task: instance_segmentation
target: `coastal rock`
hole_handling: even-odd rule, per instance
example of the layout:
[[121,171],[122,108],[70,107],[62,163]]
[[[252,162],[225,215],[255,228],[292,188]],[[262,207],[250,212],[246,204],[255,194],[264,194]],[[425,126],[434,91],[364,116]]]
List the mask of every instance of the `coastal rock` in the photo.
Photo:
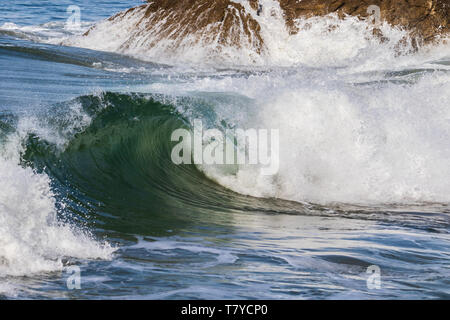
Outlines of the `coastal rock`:
[[[73,45],[114,52],[143,52],[152,57],[163,57],[170,54],[171,58],[188,60],[199,51],[205,52],[205,59],[212,55],[226,57],[228,52],[231,61],[236,58],[236,52],[251,59],[257,60],[259,56],[268,50],[267,36],[283,39],[302,32],[298,19],[334,14],[343,19],[350,15],[371,22],[368,26],[373,29],[373,34],[383,41],[389,40],[376,25],[385,22],[408,31],[411,37],[411,45],[416,48],[419,43],[429,43],[450,32],[450,0],[271,0],[152,0],[140,6],[123,11],[92,27],[76,42],[67,41],[61,44]],[[400,48],[407,41],[406,37],[397,43]],[[202,50],[194,51],[194,47],[201,47]]]
[[[295,26],[294,20],[303,17],[321,16],[336,12],[342,18],[349,15],[367,18],[375,13],[369,9],[375,5],[380,8],[380,19],[394,26],[399,26],[411,31],[412,35],[420,37],[426,42],[435,39],[437,35],[450,32],[450,0],[330,0],[277,0],[284,13],[286,24],[292,34],[299,31]],[[260,47],[262,40],[259,34],[259,25],[244,9],[243,4],[229,0],[150,0],[148,6],[147,13],[158,13],[158,15],[152,15],[148,22],[149,24],[164,21],[162,36],[173,36],[173,32],[179,25],[181,34],[191,34],[210,25],[216,25],[212,29],[212,34],[218,35],[220,42],[225,44],[238,43],[243,35],[250,42],[255,42]],[[261,5],[259,0],[247,0],[251,8],[256,11]],[[239,34],[237,23],[241,21],[244,35]],[[252,35],[256,36],[253,40]]]
[[[247,45],[255,49],[259,53],[264,44],[260,34],[260,25],[245,9],[241,4],[227,0],[156,0],[140,6],[126,10],[111,17],[107,20],[113,21],[126,19],[132,15],[139,14],[144,10],[144,14],[134,23],[135,27],[132,38],[140,37],[151,30],[152,36],[146,46],[152,47],[162,40],[169,40],[173,48],[178,47],[189,36],[193,42],[201,41],[205,44],[216,42],[220,45],[239,47],[243,45]],[[257,0],[250,0],[251,6],[255,8]],[[126,47],[130,44],[125,42],[122,47]],[[89,29],[85,35],[89,34],[93,29]]]
[[336,0],[332,1],[318,0],[303,0],[299,1],[291,0],[279,0],[280,6],[284,11],[286,23],[292,33],[298,32],[294,24],[294,20],[300,17],[305,17],[320,16],[332,13],[337,13],[342,19],[347,15],[357,16],[363,18],[373,17],[374,12],[370,8],[376,5],[380,9],[379,14],[380,22],[385,21],[394,26],[399,26],[411,31],[412,35],[422,39],[426,42],[431,41],[441,34],[450,32],[450,0],[372,0],[368,1],[354,0]]

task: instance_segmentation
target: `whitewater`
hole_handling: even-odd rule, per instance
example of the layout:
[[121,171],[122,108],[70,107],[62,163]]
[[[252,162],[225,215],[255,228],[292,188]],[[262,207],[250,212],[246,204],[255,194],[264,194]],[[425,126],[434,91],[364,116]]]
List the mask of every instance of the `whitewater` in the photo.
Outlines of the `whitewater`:
[[[277,1],[264,0],[260,15],[245,1],[237,1],[261,25],[262,49],[244,40],[236,46],[224,46],[206,32],[174,40],[153,40],[159,37],[159,24],[143,33],[144,6],[118,20],[106,18],[120,11],[141,4],[137,1],[91,4],[82,1],[82,22],[79,30],[66,29],[66,4],[30,7],[25,19],[20,15],[0,18],[0,186],[0,298],[43,297],[174,298],[448,298],[450,199],[450,47],[448,39],[416,48],[403,29],[383,23],[379,27],[385,39],[375,36],[370,22],[351,17],[342,20],[333,15],[297,20],[298,34],[289,34]],[[195,119],[201,119],[206,128],[224,130],[228,128],[279,129],[280,165],[277,175],[265,176],[258,165],[236,165],[232,169],[217,165],[175,165],[170,161],[171,133],[178,128],[191,128]],[[84,285],[81,291],[66,291],[64,270],[71,265],[82,266]],[[383,289],[372,291],[366,288],[366,268],[371,265],[381,266]],[[25,11],[19,0],[9,6]]]

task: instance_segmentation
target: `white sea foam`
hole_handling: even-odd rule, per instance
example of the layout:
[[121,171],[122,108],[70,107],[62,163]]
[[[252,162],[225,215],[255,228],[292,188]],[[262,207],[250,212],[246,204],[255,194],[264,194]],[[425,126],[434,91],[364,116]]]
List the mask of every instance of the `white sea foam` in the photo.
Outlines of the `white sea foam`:
[[29,40],[39,42],[54,44],[59,44],[62,40],[72,36],[79,35],[85,32],[93,23],[88,22],[84,22],[80,24],[80,29],[72,29],[68,30],[65,26],[65,22],[51,22],[39,25],[30,25],[22,26],[11,22],[7,22],[0,25],[0,32],[5,32],[15,37]]
[[3,144],[0,161],[0,277],[26,275],[43,272],[62,271],[64,258],[95,259],[109,259],[114,249],[107,243],[101,243],[93,239],[87,230],[60,221],[57,216],[56,201],[50,186],[50,180],[47,175],[34,172],[31,168],[21,166],[18,162],[20,145],[16,139],[20,139],[20,135],[13,135],[7,144]]
[[[255,45],[255,41],[248,42],[243,36],[237,45],[224,46],[207,30],[201,30],[188,36],[172,39],[164,37],[160,40],[162,26],[165,21],[149,26],[145,21],[146,7],[140,7],[127,14],[111,19],[107,19],[97,22],[87,35],[82,35],[93,23],[84,23],[79,31],[75,32],[64,29],[64,23],[49,23],[37,26],[19,26],[13,23],[6,23],[0,26],[0,31],[9,31],[34,41],[80,47],[96,50],[126,54],[143,60],[179,66],[212,67],[246,66],[272,67],[305,65],[318,68],[327,67],[347,68],[351,65],[351,71],[363,71],[389,70],[424,64],[431,56],[435,59],[450,56],[450,45],[432,46],[423,47],[414,54],[406,54],[415,50],[408,39],[406,30],[383,23],[378,26],[384,36],[383,41],[378,37],[373,35],[373,25],[356,17],[349,16],[343,20],[334,14],[323,17],[301,18],[293,22],[300,31],[292,35],[287,28],[278,1],[270,0],[260,0],[263,9],[259,16],[246,0],[237,0],[260,26],[260,35],[264,42],[261,53]],[[212,24],[207,27],[213,30],[216,26]]]
[[[242,88],[244,92],[254,92],[257,108],[244,125],[280,129],[280,169],[279,174],[270,178],[261,175],[256,167],[242,167],[236,175],[225,175],[213,168],[206,169],[208,175],[220,183],[236,191],[257,196],[276,197],[293,200],[318,202],[379,203],[450,202],[450,167],[448,163],[450,156],[450,77],[448,73],[438,72],[422,77],[417,83],[400,85],[393,83],[379,85],[355,86],[338,81],[310,82],[290,77],[284,80],[271,77],[278,85],[273,89],[263,78],[248,80],[246,85],[251,87],[248,91]],[[228,116],[233,119],[232,110]]]
[[[431,65],[436,71],[419,72],[408,75],[394,73],[390,78],[377,72],[348,74],[341,69],[321,69],[301,68],[273,71],[267,74],[244,77],[207,77],[189,82],[152,84],[140,90],[178,95],[192,94],[208,101],[214,106],[215,124],[219,127],[222,120],[241,128],[255,128],[280,129],[280,172],[271,178],[260,174],[260,168],[253,166],[241,166],[236,174],[227,174],[217,166],[201,166],[207,175],[221,184],[240,193],[261,197],[274,197],[298,201],[309,201],[319,203],[341,202],[370,204],[383,203],[450,202],[450,168],[447,163],[450,158],[450,76],[445,66]],[[179,110],[189,117],[198,117],[201,112],[191,105],[187,107],[180,105]],[[217,92],[225,93],[235,98],[231,101]]]

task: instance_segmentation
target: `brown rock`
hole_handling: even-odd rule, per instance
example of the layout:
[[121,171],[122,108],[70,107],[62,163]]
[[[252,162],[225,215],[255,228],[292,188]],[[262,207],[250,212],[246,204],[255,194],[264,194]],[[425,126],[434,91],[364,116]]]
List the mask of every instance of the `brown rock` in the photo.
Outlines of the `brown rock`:
[[336,13],[341,17],[347,15],[351,15],[365,18],[369,16],[368,10],[369,6],[374,5],[380,7],[381,21],[386,21],[394,26],[399,26],[411,31],[411,34],[427,42],[433,40],[440,34],[450,32],[450,0],[333,0],[329,1],[321,0],[279,0],[281,8],[283,9],[287,26],[291,29],[291,32],[299,32],[295,29],[293,20],[300,17],[320,16],[332,13]]
[[[219,45],[240,47],[242,44],[246,44],[254,48],[257,53],[261,52],[263,45],[263,41],[260,34],[260,25],[247,13],[242,5],[228,0],[155,0],[141,6],[129,9],[108,19],[117,20],[125,18],[128,15],[133,14],[135,10],[146,10],[143,18],[136,24],[136,28],[140,28],[144,32],[156,24],[160,24],[156,30],[152,29],[153,35],[147,44],[149,47],[153,46],[159,41],[164,39],[173,40],[172,46],[176,47],[185,37],[193,35],[199,41],[200,39],[206,43],[210,42],[217,41]],[[257,0],[251,0],[252,7],[257,5]],[[138,36],[141,34],[136,34],[133,36]],[[127,46],[126,42],[123,47]],[[91,31],[89,30],[86,35]]]
[[[145,4],[122,12],[108,19],[119,20],[145,10],[129,40],[122,44],[122,48],[127,48],[134,39],[151,32],[152,36],[146,38],[146,46],[150,47],[155,46],[160,40],[170,40],[172,47],[177,48],[186,37],[190,36],[195,41],[218,44],[219,46],[231,46],[239,48],[243,45],[250,47],[257,53],[261,53],[264,49],[264,42],[262,38],[260,25],[242,5],[228,0],[152,0]],[[369,6],[374,5],[380,7],[380,19],[396,26],[403,27],[410,31],[413,38],[427,42],[432,41],[440,34],[450,32],[450,0],[278,0],[285,18],[286,25],[290,33],[302,32],[295,27],[295,19],[304,17],[321,16],[334,13],[343,18],[347,15],[357,16],[364,20],[372,14],[368,12]],[[259,0],[248,0],[251,9],[257,11],[260,6]],[[387,40],[375,26],[374,33],[382,40]],[[85,35],[89,35],[90,29]]]

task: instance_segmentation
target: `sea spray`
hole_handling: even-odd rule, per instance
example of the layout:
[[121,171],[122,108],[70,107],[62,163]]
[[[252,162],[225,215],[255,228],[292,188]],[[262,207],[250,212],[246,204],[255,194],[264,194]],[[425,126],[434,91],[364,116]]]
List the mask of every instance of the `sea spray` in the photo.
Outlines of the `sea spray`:
[[[64,265],[62,260],[66,258],[91,259],[110,259],[114,249],[110,244],[96,241],[89,231],[81,226],[77,226],[69,222],[62,222],[58,215],[55,195],[52,190],[50,178],[44,173],[37,173],[31,168],[20,165],[20,153],[23,152],[21,140],[21,135],[16,132],[10,135],[9,139],[1,146],[2,151],[0,157],[0,201],[0,277],[25,275],[35,273],[55,271],[61,271]],[[63,203],[59,203],[59,207],[64,207]]]

